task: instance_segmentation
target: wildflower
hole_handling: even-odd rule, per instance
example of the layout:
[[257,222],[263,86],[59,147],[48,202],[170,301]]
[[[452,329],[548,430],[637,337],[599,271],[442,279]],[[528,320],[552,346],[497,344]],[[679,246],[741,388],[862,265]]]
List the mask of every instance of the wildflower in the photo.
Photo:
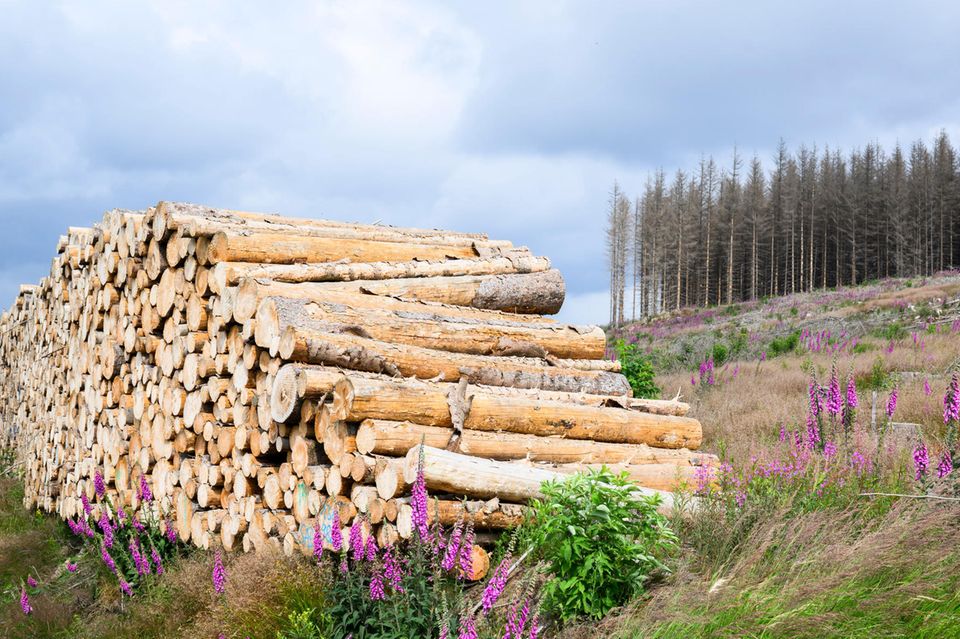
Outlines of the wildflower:
[[34,578],[33,576],[28,576],[26,582],[27,580],[27,585],[31,587],[32,588],[36,588],[37,586],[37,582]]
[[67,561],[66,565],[66,569],[71,573],[75,573],[76,572],[78,568],[78,564]]
[[821,440],[819,425],[812,414],[808,414],[807,419],[807,433],[808,445],[812,448],[819,444]]
[[107,551],[106,547],[102,547],[101,553],[101,557],[105,564],[112,573],[116,574],[116,565],[113,559]]
[[79,536],[83,534],[83,529],[81,525],[77,522],[71,519],[67,519],[67,524],[69,528],[73,534]]
[[159,553],[155,547],[151,549],[151,559],[155,568],[156,575],[162,575],[164,571],[162,564],[162,560]]
[[445,621],[443,625],[441,628],[439,635],[439,639],[449,639],[449,629]]
[[836,453],[837,449],[833,442],[828,441],[824,443],[823,456],[828,459],[832,458]]
[[429,536],[428,521],[428,498],[422,466],[422,460],[420,461],[415,481],[411,490],[411,498],[412,520],[419,537],[422,541],[426,541]]
[[822,401],[822,394],[821,389],[815,379],[811,379],[808,388],[810,407],[810,413],[814,416],[819,416],[823,408]]
[[364,547],[362,537],[362,526],[360,517],[356,517],[351,526],[349,534],[349,545],[353,560],[358,561],[362,559],[364,554]]
[[114,530],[109,520],[105,511],[97,523],[103,532],[104,544],[107,548],[112,548],[114,537]]
[[371,562],[375,561],[378,551],[378,547],[376,541],[372,535],[368,537],[365,547],[365,557],[366,561]]
[[504,637],[522,639],[522,635],[526,625],[527,619],[529,615],[529,598],[523,605],[518,612],[516,604],[514,605],[506,624]]
[[131,597],[133,596],[132,586],[125,580],[121,577],[119,580],[119,585],[120,589],[126,596]]
[[473,570],[473,548],[475,537],[472,526],[468,526],[466,535],[461,545],[460,553],[458,563],[459,573],[462,578],[468,579],[472,576]]
[[529,634],[529,639],[537,639],[539,631],[539,617],[535,615],[531,622],[531,626]]
[[134,516],[131,520],[132,524],[134,528],[137,532],[141,533],[145,532],[145,528],[144,524],[140,521],[138,517]]
[[470,615],[461,620],[458,639],[477,639],[478,635],[477,633],[475,620]]
[[484,614],[489,614],[497,600],[504,590],[509,570],[509,562],[512,556],[508,553],[501,561],[497,567],[484,590],[481,603]]
[[402,567],[395,556],[392,546],[387,546],[384,550],[384,576],[396,592],[405,592],[402,584],[403,572]]
[[939,480],[951,473],[953,469],[952,458],[951,454],[949,450],[945,450],[943,452],[937,468],[937,476]]
[[26,589],[22,587],[21,590],[20,601],[20,605],[24,615],[30,615],[33,610],[31,604],[30,606],[28,595]]
[[707,464],[701,464],[695,468],[694,474],[697,485],[696,493],[701,495],[708,494],[713,480],[713,470],[711,466]]
[[870,464],[869,460],[858,450],[855,450],[852,454],[850,463],[851,467],[855,469],[858,475],[860,475],[869,468]]
[[785,428],[785,426],[783,422],[781,422],[780,425],[779,437],[779,441],[782,443],[786,441],[787,434]]
[[383,580],[383,576],[379,571],[375,571],[370,581],[369,588],[370,599],[373,601],[381,601],[386,598]]
[[831,414],[836,415],[840,413],[842,406],[842,401],[839,381],[836,373],[836,369],[834,367],[831,377],[828,393],[828,397],[826,405],[827,412]]
[[926,396],[930,396],[932,394],[932,390],[928,378],[925,378],[924,381],[923,387],[924,393]]
[[735,496],[735,501],[738,507],[743,507],[745,503],[747,497],[746,492],[742,490],[738,490]]
[[692,386],[696,386],[697,383],[694,375],[691,375],[691,380],[690,378],[691,384]]
[[138,494],[138,498],[142,501],[149,502],[153,500],[153,495],[151,490],[147,482],[145,475],[141,474],[140,478]]
[[915,480],[920,481],[926,474],[929,462],[928,452],[922,439],[914,449],[913,454],[913,458],[915,469]]
[[442,570],[449,571],[456,565],[461,539],[463,524],[462,520],[458,520],[451,533],[447,546],[445,555],[441,563]]
[[336,552],[340,552],[343,546],[343,542],[341,524],[338,512],[335,511],[331,527],[331,547]]
[[760,361],[762,362],[766,361],[767,357],[767,355],[766,351],[762,351],[760,357]]
[[85,493],[81,493],[81,501],[84,512],[88,515],[91,515],[92,511],[92,507]]
[[124,521],[125,521],[126,517],[126,513],[121,505],[117,510],[117,515],[118,521],[121,522],[121,526]]
[[313,554],[318,562],[321,560],[323,552],[323,541],[319,517],[314,527],[313,542]]
[[105,484],[103,476],[99,470],[95,472],[94,482],[94,486],[96,495],[99,499],[103,499],[105,492]]
[[346,574],[348,571],[348,566],[346,558],[345,558],[343,559],[342,559],[340,564],[339,569],[341,573]]
[[177,531],[172,520],[168,519],[167,518],[165,528],[165,535],[167,539],[171,544],[177,542]]
[[142,554],[139,543],[136,539],[132,539],[129,543],[129,548],[132,559],[138,575],[143,576],[150,573],[150,565],[148,560]]
[[858,399],[855,381],[852,376],[848,380],[846,391],[846,403],[849,408],[856,408],[858,405]]
[[892,416],[895,411],[897,403],[898,397],[898,391],[897,387],[894,387],[889,396],[886,408],[886,414],[888,418],[892,417]]
[[221,594],[225,593],[226,573],[222,561],[221,553],[217,549],[214,559],[214,564],[212,572],[212,580],[214,589],[216,593]]
[[944,411],[944,422],[948,424],[952,421],[960,421],[960,378],[956,373],[952,377],[951,382],[943,399]]

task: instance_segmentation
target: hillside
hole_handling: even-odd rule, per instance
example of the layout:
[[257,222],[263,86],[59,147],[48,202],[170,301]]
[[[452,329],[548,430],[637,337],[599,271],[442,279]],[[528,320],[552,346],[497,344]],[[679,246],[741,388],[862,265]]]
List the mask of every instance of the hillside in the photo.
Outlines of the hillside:
[[[704,448],[725,460],[718,475],[691,489],[715,496],[715,504],[679,527],[685,548],[676,573],[647,599],[596,628],[583,628],[567,636],[666,637],[959,637],[960,608],[957,540],[960,510],[956,501],[863,495],[875,493],[956,497],[956,472],[942,461],[956,434],[956,420],[946,425],[944,398],[960,365],[960,276],[952,273],[918,280],[888,280],[857,287],[784,297],[718,308],[686,310],[625,327],[610,336],[636,342],[654,364],[664,397],[679,392],[704,425]],[[821,443],[810,445],[810,388],[814,377],[822,386]],[[829,414],[831,372],[835,370],[843,403],[837,415]],[[928,462],[919,482],[915,460],[921,443]],[[859,406],[848,410],[848,380],[853,379]],[[846,430],[844,411],[851,413]]]

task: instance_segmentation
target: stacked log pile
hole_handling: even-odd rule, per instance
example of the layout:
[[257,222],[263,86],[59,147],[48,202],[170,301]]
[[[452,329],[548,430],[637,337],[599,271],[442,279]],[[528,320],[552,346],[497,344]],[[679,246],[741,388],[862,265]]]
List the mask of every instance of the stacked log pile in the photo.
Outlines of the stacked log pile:
[[[299,219],[163,202],[146,211],[111,210],[95,228],[71,228],[61,239],[49,275],[37,286],[25,286],[0,322],[0,396],[4,444],[15,448],[25,473],[26,504],[72,519],[81,509],[80,495],[94,496],[93,477],[101,472],[114,502],[133,509],[152,508],[175,524],[181,537],[201,547],[310,549],[314,525],[348,524],[358,516],[382,544],[411,535],[409,491],[420,463],[435,502],[430,514],[448,524],[467,517],[480,529],[500,529],[519,522],[524,501],[537,496],[544,480],[604,464],[629,474],[641,488],[668,491],[716,458],[696,453],[702,430],[681,402],[634,399],[616,363],[604,359],[605,335],[598,327],[565,325],[543,316],[557,312],[564,298],[563,279],[544,257],[482,235]],[[155,502],[139,503],[140,478],[151,487]]]

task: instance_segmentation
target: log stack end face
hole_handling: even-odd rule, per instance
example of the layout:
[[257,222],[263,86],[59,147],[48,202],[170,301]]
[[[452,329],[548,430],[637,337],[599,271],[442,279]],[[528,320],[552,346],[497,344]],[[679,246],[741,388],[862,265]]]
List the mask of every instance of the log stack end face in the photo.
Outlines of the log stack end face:
[[447,525],[468,518],[478,529],[501,529],[521,522],[525,500],[538,496],[541,482],[605,464],[627,474],[647,490],[671,490],[717,458],[695,453],[703,433],[681,402],[633,399],[616,363],[604,360],[605,336],[600,328],[564,325],[544,316],[560,311],[565,289],[561,273],[525,248],[477,234],[294,218],[162,201],[147,211],[110,210],[93,229],[71,228],[60,240],[49,274],[39,285],[24,285],[11,308],[0,317],[2,441],[24,462],[25,503],[71,518],[82,511],[80,495],[92,496],[94,474],[102,473],[113,501],[131,509],[147,508],[136,495],[143,478],[183,539],[202,547],[303,550],[307,531],[361,518],[368,533],[387,544],[413,534],[409,494],[420,463],[436,505],[429,515]]

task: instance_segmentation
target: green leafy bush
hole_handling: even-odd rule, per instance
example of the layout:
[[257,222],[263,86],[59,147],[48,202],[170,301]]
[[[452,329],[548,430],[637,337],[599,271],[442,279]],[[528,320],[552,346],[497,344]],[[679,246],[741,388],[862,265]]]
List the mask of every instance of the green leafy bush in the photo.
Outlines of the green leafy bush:
[[798,348],[800,337],[800,331],[794,331],[788,335],[776,337],[771,342],[767,351],[768,357],[774,357],[793,352]]
[[721,366],[726,362],[729,355],[729,352],[725,344],[720,343],[715,343],[712,348],[711,351],[712,358],[716,366]]
[[881,339],[888,340],[898,340],[906,338],[909,333],[900,321],[893,321],[883,326],[875,328],[870,331],[872,335]]
[[659,398],[660,389],[655,382],[655,374],[653,366],[649,358],[638,351],[636,344],[628,344],[621,339],[616,341],[614,347],[622,367],[622,373],[629,382],[635,396],[642,398]]
[[329,623],[329,615],[324,615],[323,621],[319,622],[313,618],[318,615],[316,610],[311,608],[297,612],[291,612],[288,617],[285,629],[277,634],[277,639],[326,639],[320,628]]
[[545,608],[564,622],[579,617],[601,618],[610,610],[625,603],[644,589],[652,573],[669,571],[660,559],[676,545],[676,538],[665,517],[657,512],[659,496],[642,496],[624,475],[617,476],[605,468],[569,477],[560,482],[549,482],[543,485],[544,500],[533,503],[533,515],[528,522],[530,537],[539,555],[549,566],[551,577],[543,590]]

